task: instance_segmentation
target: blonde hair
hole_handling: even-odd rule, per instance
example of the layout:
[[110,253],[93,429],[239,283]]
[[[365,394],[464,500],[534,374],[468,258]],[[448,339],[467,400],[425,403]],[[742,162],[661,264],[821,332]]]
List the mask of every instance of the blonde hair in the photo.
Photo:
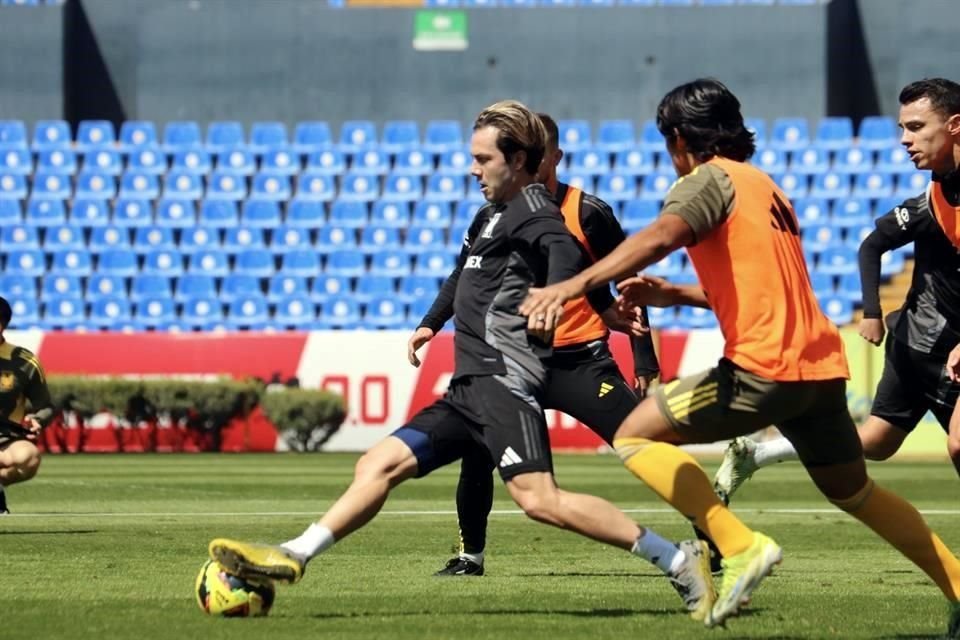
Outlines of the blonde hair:
[[548,136],[543,123],[539,117],[522,103],[512,100],[506,100],[495,103],[483,110],[477,117],[473,127],[474,131],[488,126],[498,129],[497,146],[509,163],[517,152],[522,151],[526,152],[525,170],[532,175],[536,174],[543,157]]

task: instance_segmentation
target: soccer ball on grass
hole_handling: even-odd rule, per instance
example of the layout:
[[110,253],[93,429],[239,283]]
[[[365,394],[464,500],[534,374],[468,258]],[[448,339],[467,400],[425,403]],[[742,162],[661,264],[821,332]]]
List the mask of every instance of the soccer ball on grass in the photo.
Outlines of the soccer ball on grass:
[[230,574],[216,561],[208,560],[201,569],[195,583],[195,594],[200,608],[208,614],[230,617],[266,616],[274,602],[275,590],[271,583],[252,583]]

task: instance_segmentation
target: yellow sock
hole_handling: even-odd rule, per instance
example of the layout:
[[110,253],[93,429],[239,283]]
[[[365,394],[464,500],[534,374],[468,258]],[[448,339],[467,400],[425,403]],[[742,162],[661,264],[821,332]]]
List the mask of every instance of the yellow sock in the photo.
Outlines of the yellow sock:
[[663,499],[692,521],[713,540],[724,557],[728,557],[741,553],[753,544],[753,532],[726,508],[715,494],[706,475],[694,458],[676,446],[640,438],[619,438],[614,441],[614,447],[627,469],[646,484]]
[[838,507],[846,511],[868,526],[924,571],[940,588],[950,601],[960,600],[960,562],[929,527],[914,506],[898,496],[876,485],[871,480],[857,494],[845,500],[833,501]]

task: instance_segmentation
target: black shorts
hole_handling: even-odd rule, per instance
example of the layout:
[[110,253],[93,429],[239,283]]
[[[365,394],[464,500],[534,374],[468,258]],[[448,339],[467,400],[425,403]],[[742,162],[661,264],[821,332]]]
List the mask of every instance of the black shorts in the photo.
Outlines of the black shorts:
[[30,433],[27,429],[16,423],[4,419],[0,419],[0,450],[4,449],[14,442],[19,441],[27,441],[31,440]]
[[501,376],[470,376],[454,380],[444,397],[418,413],[405,425],[392,434],[410,447],[418,461],[418,478],[423,476],[462,457],[478,446],[487,452],[491,466],[497,466],[503,481],[527,472],[553,472],[552,460],[546,423],[540,403],[540,392],[515,375]]
[[920,352],[899,341],[890,332],[885,343],[885,360],[882,375],[877,387],[870,415],[878,417],[909,433],[914,429],[929,409],[933,414],[944,430],[948,431],[950,418],[960,390],[960,386],[950,381],[945,372],[946,357]]
[[612,444],[613,437],[621,424],[639,403],[634,391],[623,377],[605,341],[598,340],[574,349],[557,349],[545,363],[548,368],[548,381],[543,400],[544,408],[555,409],[572,416],[596,433],[608,444]]

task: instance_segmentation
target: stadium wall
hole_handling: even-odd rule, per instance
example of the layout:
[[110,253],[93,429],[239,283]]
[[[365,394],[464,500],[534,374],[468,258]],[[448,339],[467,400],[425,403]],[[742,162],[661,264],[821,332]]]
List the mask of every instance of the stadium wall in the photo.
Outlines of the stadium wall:
[[[240,378],[252,376],[268,379],[277,371],[283,379],[296,376],[304,388],[326,388],[344,394],[349,414],[340,431],[326,444],[325,450],[364,451],[444,393],[452,376],[453,346],[452,333],[442,333],[424,347],[421,368],[410,367],[404,355],[408,332],[353,332],[186,334],[141,333],[128,334],[10,331],[7,339],[37,353],[48,374],[205,377],[228,375]],[[713,367],[722,354],[723,340],[719,330],[686,332],[670,331],[659,334],[659,351],[664,381]],[[848,386],[848,402],[857,421],[867,416],[883,363],[882,349],[871,348],[851,329],[843,330],[853,378]],[[274,427],[259,412],[253,419],[231,425],[223,439],[224,450],[283,450],[285,446]],[[557,449],[603,450],[606,446],[579,422],[552,410],[547,417],[553,447]],[[938,425],[928,420],[909,439],[902,453],[945,456],[945,437]],[[633,366],[628,341],[621,335],[612,336],[612,351],[626,376]],[[93,428],[111,426],[116,419],[105,415],[91,424]],[[721,451],[716,446],[705,451]]]
[[23,119],[32,122],[38,119],[63,117],[64,53],[64,6],[45,7],[41,10],[20,6],[0,6],[0,119]]

